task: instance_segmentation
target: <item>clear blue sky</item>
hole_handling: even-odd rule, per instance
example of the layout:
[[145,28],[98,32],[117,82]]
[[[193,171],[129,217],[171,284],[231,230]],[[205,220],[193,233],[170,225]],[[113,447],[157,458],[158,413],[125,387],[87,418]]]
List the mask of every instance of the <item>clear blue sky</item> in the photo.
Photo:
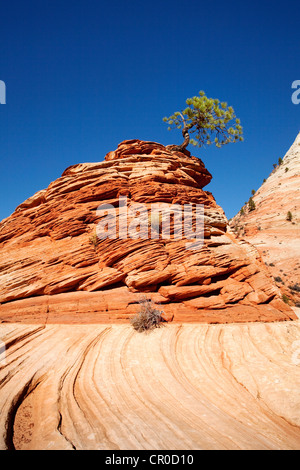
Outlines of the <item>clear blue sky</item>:
[[9,216],[19,204],[60,176],[66,167],[76,163],[101,161],[107,152],[115,149],[122,140],[135,138],[159,142],[163,144],[181,143],[180,131],[168,131],[162,118],[184,108],[186,99],[204,90],[209,97],[218,98],[233,106],[244,127],[244,143],[230,144],[221,149],[213,148],[199,149],[191,146],[189,150],[204,161],[214,178],[208,187],[230,219],[272,170],[272,164],[282,157],[294,140],[300,128],[300,105],[291,104],[292,82],[300,78],[299,56],[300,36],[299,1],[247,1],[202,1],[154,0],[150,1],[52,0],[11,0],[0,3],[1,17],[0,42],[1,46],[0,79],[5,81],[7,89],[7,105],[0,105],[0,149],[1,161],[0,184],[0,219]]

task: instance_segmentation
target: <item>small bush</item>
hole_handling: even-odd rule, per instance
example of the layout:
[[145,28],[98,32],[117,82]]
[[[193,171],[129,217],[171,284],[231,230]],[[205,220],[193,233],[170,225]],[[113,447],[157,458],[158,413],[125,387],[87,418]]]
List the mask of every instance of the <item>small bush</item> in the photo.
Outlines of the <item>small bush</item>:
[[289,286],[289,289],[296,292],[300,292],[300,286],[297,282],[296,284],[292,285]]
[[287,304],[289,304],[290,299],[289,298],[286,294],[283,294],[282,297],[283,302]]
[[99,242],[99,240],[95,231],[89,238],[89,243],[95,247],[93,248],[96,248]]
[[295,305],[295,307],[300,308],[300,302],[296,302]]
[[252,197],[249,200],[248,204],[248,208],[250,212],[255,210],[256,208],[255,202],[254,201]]
[[286,218],[287,221],[292,221],[293,217],[292,213],[289,211],[288,212]]
[[160,327],[163,320],[162,316],[163,312],[157,309],[154,303],[146,298],[144,298],[139,301],[140,306],[140,310],[134,317],[130,319],[130,323],[137,332],[143,332],[148,331],[154,328]]
[[276,282],[281,283],[283,283],[283,281],[280,276],[278,276],[274,278]]

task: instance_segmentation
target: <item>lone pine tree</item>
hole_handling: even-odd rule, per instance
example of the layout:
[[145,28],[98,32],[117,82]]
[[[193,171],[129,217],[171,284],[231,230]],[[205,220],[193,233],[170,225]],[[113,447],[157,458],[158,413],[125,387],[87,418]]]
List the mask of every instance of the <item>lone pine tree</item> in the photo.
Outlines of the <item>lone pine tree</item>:
[[[186,100],[187,107],[180,112],[178,111],[168,117],[162,119],[169,124],[169,131],[173,128],[181,129],[184,141],[178,148],[183,151],[189,143],[195,146],[201,147],[206,144],[207,145],[215,144],[218,148],[226,144],[232,142],[242,141],[243,130],[239,120],[235,115],[234,109],[225,102],[221,102],[217,99],[209,98],[206,96],[204,91],[200,91],[199,96],[195,96]],[[193,140],[189,135],[195,134]]]

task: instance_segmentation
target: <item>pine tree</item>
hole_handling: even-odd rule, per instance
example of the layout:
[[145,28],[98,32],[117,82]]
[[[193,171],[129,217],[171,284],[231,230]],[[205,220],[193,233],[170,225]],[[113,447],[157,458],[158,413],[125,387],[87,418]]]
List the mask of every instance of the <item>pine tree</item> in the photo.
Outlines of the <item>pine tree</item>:
[[254,201],[252,197],[249,200],[248,204],[248,208],[250,212],[255,210],[256,208],[255,202]]
[[[239,120],[235,115],[234,109],[225,102],[221,102],[217,99],[209,98],[206,96],[204,91],[200,91],[199,96],[195,96],[186,100],[187,107],[180,112],[176,112],[170,116],[162,119],[169,124],[169,131],[173,128],[181,129],[184,141],[178,148],[182,150],[186,148],[190,142],[194,146],[202,147],[204,144],[208,145],[214,144],[219,147],[231,142],[243,141],[243,131]],[[189,134],[194,134],[195,138],[191,139]]]

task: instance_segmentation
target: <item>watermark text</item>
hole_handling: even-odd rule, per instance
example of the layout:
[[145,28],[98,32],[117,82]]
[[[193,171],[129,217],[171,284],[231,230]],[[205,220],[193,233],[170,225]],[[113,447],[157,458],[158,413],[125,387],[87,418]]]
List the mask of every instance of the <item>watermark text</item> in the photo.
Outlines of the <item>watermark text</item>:
[[0,367],[5,366],[6,364],[6,347],[4,342],[0,340]]
[[295,80],[292,84],[292,89],[296,89],[295,90],[292,95],[291,98],[293,104],[298,105],[300,102],[300,80]]
[[293,342],[292,347],[293,351],[292,358],[292,364],[297,365],[297,366],[300,365],[300,340],[297,340]]
[[155,203],[149,204],[128,202],[126,196],[120,196],[118,206],[115,204],[101,204],[97,210],[97,215],[100,219],[97,225],[96,233],[99,240],[110,239],[143,239],[186,240],[185,248],[194,251],[200,249],[204,242],[204,206],[201,204],[182,204]]
[[6,85],[4,81],[0,80],[0,104],[6,104]]

